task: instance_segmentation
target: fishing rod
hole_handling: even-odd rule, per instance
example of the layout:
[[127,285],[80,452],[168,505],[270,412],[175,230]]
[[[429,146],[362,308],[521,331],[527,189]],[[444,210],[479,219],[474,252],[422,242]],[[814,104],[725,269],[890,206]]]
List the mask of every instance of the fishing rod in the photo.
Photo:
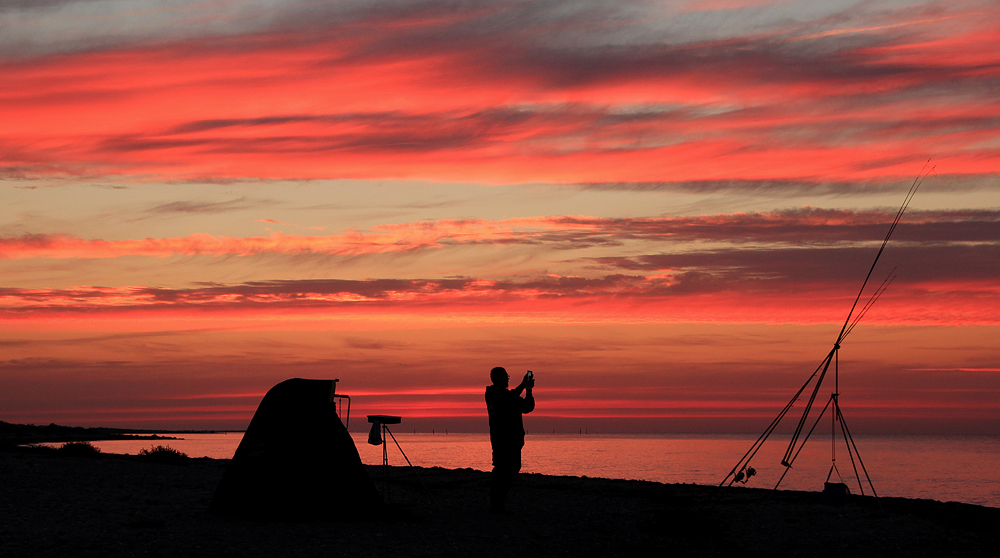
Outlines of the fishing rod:
[[[846,337],[885,291],[895,278],[895,267],[855,316],[855,312],[867,285],[894,231],[924,179],[934,171],[934,166],[929,167],[929,159],[914,179],[883,240],[832,348],[818,366],[721,482],[718,486],[739,482],[744,484],[757,472],[750,464],[760,449],[801,396],[815,380],[813,388],[781,461],[785,469],[773,490],[777,489],[827,409],[832,405],[835,423],[839,423],[844,434],[852,464],[856,455],[864,473],[868,475],[839,406],[839,350]],[[802,435],[819,391],[832,364],[837,384],[830,398],[803,439]],[[877,498],[869,476],[868,484]]]

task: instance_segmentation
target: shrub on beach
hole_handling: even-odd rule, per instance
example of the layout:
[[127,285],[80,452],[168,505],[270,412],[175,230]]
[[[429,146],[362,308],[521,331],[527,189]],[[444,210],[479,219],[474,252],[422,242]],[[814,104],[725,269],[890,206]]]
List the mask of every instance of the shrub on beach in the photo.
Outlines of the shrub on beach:
[[65,443],[57,449],[57,452],[62,455],[73,456],[92,457],[96,457],[101,454],[101,450],[88,441],[80,441],[78,442],[71,442]]
[[172,464],[186,464],[189,458],[186,454],[168,446],[157,445],[152,447],[148,450],[144,448],[139,450],[138,455],[138,459],[142,461]]

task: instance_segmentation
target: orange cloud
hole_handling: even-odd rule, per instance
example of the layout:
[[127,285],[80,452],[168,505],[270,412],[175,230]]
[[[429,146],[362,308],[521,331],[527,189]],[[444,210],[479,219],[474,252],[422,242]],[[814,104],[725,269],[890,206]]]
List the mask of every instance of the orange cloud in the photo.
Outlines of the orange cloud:
[[[6,61],[0,103],[5,125],[0,135],[0,163],[11,176],[110,174],[183,179],[197,177],[330,178],[413,178],[517,182],[672,181],[718,179],[886,179],[912,175],[914,166],[933,154],[940,167],[957,174],[1000,173],[1000,159],[995,148],[997,108],[985,91],[998,74],[992,41],[997,23],[974,13],[950,12],[948,25],[890,14],[881,25],[867,27],[861,44],[826,43],[811,49],[787,49],[779,33],[678,44],[666,40],[601,48],[572,43],[560,49],[546,44],[547,29],[528,26],[519,32],[497,28],[470,40],[496,12],[474,9],[456,15],[400,14],[296,33],[271,32]],[[838,41],[838,30],[814,32],[812,41]],[[894,33],[892,42],[879,41],[881,31]],[[942,106],[950,116],[935,119]]]

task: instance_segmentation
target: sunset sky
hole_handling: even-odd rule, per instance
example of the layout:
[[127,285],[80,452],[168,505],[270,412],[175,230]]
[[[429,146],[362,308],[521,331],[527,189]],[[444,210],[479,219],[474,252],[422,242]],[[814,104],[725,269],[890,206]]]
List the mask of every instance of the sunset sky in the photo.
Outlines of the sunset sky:
[[483,392],[492,366],[506,366],[516,381],[528,368],[536,372],[538,407],[525,423],[537,431],[760,432],[830,350],[897,210],[916,176],[927,175],[880,261],[866,295],[895,269],[895,280],[846,341],[840,353],[842,408],[855,432],[1000,433],[1000,9],[995,0],[901,1],[780,0],[578,1],[12,0],[0,8],[0,421],[155,428],[244,428],[266,389],[287,377],[340,378],[339,390],[352,396],[352,427],[363,428],[365,413],[400,414],[404,429],[486,430]]

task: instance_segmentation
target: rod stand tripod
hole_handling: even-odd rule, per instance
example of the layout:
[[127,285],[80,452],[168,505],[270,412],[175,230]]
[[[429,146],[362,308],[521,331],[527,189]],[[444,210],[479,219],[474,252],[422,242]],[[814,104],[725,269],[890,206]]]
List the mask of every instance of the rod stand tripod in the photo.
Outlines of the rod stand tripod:
[[[851,462],[861,495],[865,495],[864,485],[858,470],[858,465],[860,465],[870,490],[881,509],[881,503],[860,454],[839,404],[839,345],[835,345],[827,362],[827,368],[831,357],[834,363],[835,375],[835,389],[801,442],[796,446],[798,438],[807,418],[814,398],[811,398],[781,462],[785,469],[774,488],[776,490],[792,466],[799,454],[827,411],[831,409],[831,466],[824,484],[824,498],[836,503],[845,498],[849,491],[840,474],[836,461],[837,455],[836,451],[838,425]],[[840,478],[841,483],[830,483],[834,471]],[[819,389],[819,384],[822,380],[822,374],[812,395]]]
[[388,454],[386,433],[391,438],[410,467],[413,468],[412,464],[387,426],[389,424],[397,424],[401,423],[401,417],[397,416],[381,415],[368,415],[368,422],[373,424],[369,436],[368,443],[372,445],[382,445],[382,453],[383,487],[383,495],[387,503],[391,500],[390,487],[388,480]]
[[[836,447],[838,426],[844,440],[861,495],[866,495],[858,469],[859,464],[873,496],[881,509],[881,503],[849,429],[839,404],[839,354],[840,344],[837,343],[813,374],[792,398],[723,481],[720,485],[741,482],[745,483],[755,471],[750,465],[750,461],[799,397],[815,378],[816,382],[780,464],[785,467],[772,492],[776,491],[827,411],[831,409],[831,466],[824,484],[824,498],[841,502],[849,492],[846,483],[829,483],[835,470],[840,478],[836,463]],[[803,432],[823,381],[831,365],[834,369],[835,387],[829,398],[804,436]]]
[[[756,472],[749,464],[762,445],[799,398],[815,379],[811,393],[781,463],[785,469],[773,490],[777,489],[827,409],[832,407],[832,439],[833,451],[831,468],[827,478],[827,486],[834,471],[840,472],[836,467],[836,430],[839,423],[863,496],[864,491],[854,457],[864,472],[871,490],[881,509],[881,503],[875,490],[842,414],[839,404],[839,351],[844,340],[887,288],[894,278],[895,267],[870,296],[869,300],[858,310],[858,304],[885,248],[909,204],[923,180],[934,171],[934,166],[928,168],[929,160],[914,180],[885,237],[864,280],[831,351],[739,461],[720,483],[720,487],[728,483],[743,482]],[[823,381],[832,364],[834,368],[835,386],[830,398],[804,438],[799,443],[799,438],[802,433]],[[841,490],[846,489],[846,485],[840,483]]]
[[[872,494],[881,509],[881,502],[871,480],[843,414],[839,402],[839,356],[840,344],[836,343],[824,363],[823,371],[818,380],[805,410],[794,433],[781,463],[786,468],[773,489],[776,490],[792,466],[799,454],[827,411],[831,409],[831,466],[824,484],[824,498],[832,503],[842,502],[849,492],[847,485],[843,481],[836,463],[836,450],[838,425],[848,453],[861,495],[865,495],[864,485],[858,470],[859,464]],[[821,384],[831,362],[833,363],[835,387],[826,403],[801,442],[797,442]],[[829,483],[834,472],[838,473],[841,483]]]

